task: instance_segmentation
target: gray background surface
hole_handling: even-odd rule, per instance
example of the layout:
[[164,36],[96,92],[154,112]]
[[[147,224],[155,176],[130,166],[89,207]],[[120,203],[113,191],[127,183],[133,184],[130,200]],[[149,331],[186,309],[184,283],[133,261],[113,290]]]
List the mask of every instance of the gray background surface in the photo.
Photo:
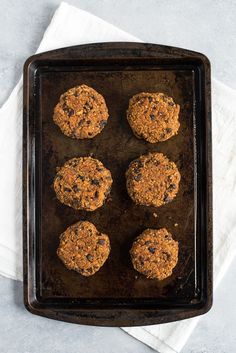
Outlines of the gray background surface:
[[[197,0],[167,0],[163,1],[155,0],[77,0],[66,1],[90,12],[148,42],[177,46],[202,52],[208,56],[212,64],[212,75],[236,90],[236,1],[232,0]],[[150,348],[139,342],[117,328],[104,328],[80,326],[46,319],[31,315],[24,308],[22,302],[22,283],[0,277],[0,353],[42,353],[46,352],[81,353],[111,353],[128,352],[144,353],[153,352]],[[0,5],[0,105],[5,101],[21,74],[23,64],[26,58],[35,52],[55,10],[60,2],[59,0],[1,0]],[[202,318],[198,326],[183,349],[183,353],[234,353],[236,349],[236,307],[235,303],[236,283],[236,260],[215,294],[213,309]]]

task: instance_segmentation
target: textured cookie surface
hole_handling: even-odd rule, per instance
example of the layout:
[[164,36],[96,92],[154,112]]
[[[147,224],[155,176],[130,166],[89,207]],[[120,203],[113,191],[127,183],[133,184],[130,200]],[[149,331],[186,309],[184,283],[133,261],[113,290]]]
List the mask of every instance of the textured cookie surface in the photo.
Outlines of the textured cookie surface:
[[175,163],[168,160],[168,158],[161,153],[154,152],[146,155],[143,155],[131,162],[127,171],[126,172],[126,181],[128,194],[136,204],[159,207],[164,204],[172,201],[177,194],[179,189],[180,174]]
[[167,96],[162,93],[139,93],[131,98],[129,102],[129,107],[127,113],[127,119],[136,137],[141,138],[151,143],[168,140],[168,139],[177,134],[180,125],[179,120],[179,116],[180,106],[174,102],[172,98]]
[[53,120],[59,127],[64,134],[69,137],[79,139],[92,138],[101,132],[107,123],[108,117],[108,110],[104,99],[102,95],[92,88],[85,85],[81,85],[70,89],[61,95],[59,103],[56,106],[54,110]]
[[74,208],[74,209],[92,211],[102,206],[110,192],[112,183],[112,177],[110,171],[104,167],[104,165],[99,160],[89,157],[80,157],[69,160],[60,168],[58,170],[54,180],[54,189],[58,200],[64,204]]
[[66,267],[70,270],[74,270],[84,276],[90,276],[97,272],[103,265],[107,259],[109,255],[110,251],[110,244],[109,237],[105,234],[100,233],[93,224],[87,221],[80,221],[71,226],[67,228],[65,232],[60,235],[60,242],[59,246],[57,250],[57,254]]
[[164,228],[158,230],[154,229],[146,229],[142,234],[138,236],[134,242],[130,251],[131,258],[133,265],[136,270],[144,275],[148,278],[162,280],[170,276],[174,267],[175,267],[178,261],[178,242],[173,239],[171,234]]

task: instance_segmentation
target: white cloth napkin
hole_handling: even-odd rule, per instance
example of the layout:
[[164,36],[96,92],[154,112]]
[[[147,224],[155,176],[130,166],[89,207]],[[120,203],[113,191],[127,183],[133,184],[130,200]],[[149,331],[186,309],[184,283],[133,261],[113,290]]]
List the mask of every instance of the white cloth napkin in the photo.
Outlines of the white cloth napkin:
[[[213,91],[212,95],[213,101],[213,146],[214,206],[214,286],[218,285],[222,277],[229,266],[236,253],[235,247],[236,243],[236,220],[234,208],[234,200],[236,196],[236,92],[214,79],[212,85]],[[22,199],[21,195],[22,171],[21,161],[22,157],[22,80],[20,80],[7,101],[0,110],[0,159],[1,163],[0,184],[0,212],[1,216],[0,221],[1,234],[0,239],[0,274],[15,279],[22,280],[22,257],[21,253],[22,237]],[[97,17],[63,2],[56,11],[39,47],[38,52],[73,45],[98,42],[115,41],[141,41]],[[162,353],[180,352],[200,318],[194,318],[179,322],[152,326],[127,328],[122,328],[133,336]]]

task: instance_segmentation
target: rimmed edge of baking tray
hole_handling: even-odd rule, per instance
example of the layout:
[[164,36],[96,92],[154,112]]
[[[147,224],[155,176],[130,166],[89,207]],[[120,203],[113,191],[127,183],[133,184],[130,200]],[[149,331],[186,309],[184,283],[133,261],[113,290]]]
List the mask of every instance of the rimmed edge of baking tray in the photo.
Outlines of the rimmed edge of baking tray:
[[[210,65],[209,60],[202,54],[178,48],[152,44],[115,42],[117,43],[101,43],[64,48],[32,56],[26,62],[24,68],[23,132],[23,250],[24,284],[24,300],[25,306],[31,313],[51,318],[75,323],[106,326],[128,326],[147,325],[174,321],[188,318],[206,313],[212,307],[212,174],[211,139],[211,98]],[[129,306],[122,301],[117,305],[109,304],[101,307],[95,306],[87,306],[80,308],[70,305],[64,307],[39,302],[36,295],[35,284],[35,234],[34,230],[35,222],[34,167],[35,140],[31,133],[32,127],[29,123],[29,117],[32,112],[32,93],[30,89],[30,83],[34,77],[34,71],[38,64],[43,61],[50,65],[50,61],[59,60],[105,60],[103,58],[121,61],[132,59],[164,59],[173,63],[173,60],[182,60],[186,62],[198,62],[202,69],[200,85],[203,99],[201,115],[205,117],[205,128],[203,141],[197,152],[197,159],[200,164],[200,175],[203,182],[200,186],[198,205],[202,222],[198,225],[200,230],[205,234],[201,237],[202,285],[203,290],[201,299],[189,305],[189,309],[183,308],[168,309],[168,305],[158,309],[154,306],[147,305],[142,308],[136,305]]]

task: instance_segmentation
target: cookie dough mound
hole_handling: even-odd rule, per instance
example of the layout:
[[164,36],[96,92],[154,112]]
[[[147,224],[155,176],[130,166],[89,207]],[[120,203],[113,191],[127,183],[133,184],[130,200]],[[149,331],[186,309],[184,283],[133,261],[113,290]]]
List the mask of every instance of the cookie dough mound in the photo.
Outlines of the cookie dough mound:
[[53,120],[59,127],[64,134],[72,138],[81,139],[92,138],[101,132],[107,123],[108,117],[108,110],[103,96],[94,89],[83,84],[83,85],[72,88],[61,95],[59,103],[56,106],[54,110]]
[[69,227],[60,236],[60,242],[59,246],[57,250],[57,254],[60,259],[69,270],[73,270],[79,273],[84,276],[90,276],[97,272],[103,265],[107,259],[109,255],[110,251],[110,244],[109,237],[105,234],[100,233],[93,224],[87,221],[80,221]]
[[93,211],[102,206],[110,192],[112,183],[112,177],[110,171],[104,167],[104,165],[99,160],[89,157],[81,157],[77,158],[74,158],[66,162],[58,171],[54,180],[54,189],[57,197],[60,202],[73,208],[79,210]]
[[142,234],[138,236],[134,242],[130,251],[131,258],[133,266],[136,270],[144,275],[148,278],[162,280],[170,276],[174,267],[175,267],[178,261],[178,242],[173,239],[171,234],[164,228],[158,230],[154,229],[146,229]]
[[141,138],[151,143],[168,140],[168,139],[177,134],[180,124],[178,119],[179,117],[180,106],[174,102],[172,98],[162,93],[140,93],[135,95],[130,99],[127,114],[127,119],[136,137]]
[[146,155],[142,155],[137,159],[131,162],[127,171],[126,172],[126,182],[128,194],[136,204],[159,207],[164,204],[171,202],[177,194],[179,189],[180,174],[175,163],[168,160],[168,158],[161,153],[154,152]]

